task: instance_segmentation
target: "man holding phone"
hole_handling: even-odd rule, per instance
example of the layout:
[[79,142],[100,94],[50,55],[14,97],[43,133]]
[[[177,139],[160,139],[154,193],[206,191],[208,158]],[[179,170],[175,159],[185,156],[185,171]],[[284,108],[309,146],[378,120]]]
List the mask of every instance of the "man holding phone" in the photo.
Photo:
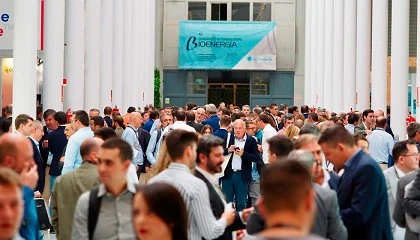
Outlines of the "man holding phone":
[[261,160],[256,140],[246,134],[246,125],[244,121],[238,118],[233,124],[234,130],[234,134],[230,135],[230,139],[226,139],[229,143],[227,148],[224,151],[224,155],[231,155],[222,179],[222,190],[226,197],[227,202],[232,202],[235,198],[235,207],[237,211],[242,211],[246,206],[246,201],[249,183],[252,179],[251,174],[252,166],[252,162],[257,162]]

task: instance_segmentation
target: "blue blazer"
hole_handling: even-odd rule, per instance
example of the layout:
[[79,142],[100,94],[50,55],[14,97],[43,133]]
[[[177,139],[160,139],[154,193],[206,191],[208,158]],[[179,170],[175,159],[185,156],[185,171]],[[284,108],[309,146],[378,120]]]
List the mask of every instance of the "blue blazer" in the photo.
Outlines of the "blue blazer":
[[213,132],[214,132],[220,129],[219,122],[220,120],[217,114],[211,116],[206,120],[202,122],[203,127],[205,125],[209,125],[213,128]]
[[393,239],[390,223],[386,182],[383,174],[378,164],[367,154],[360,150],[356,155],[351,162],[345,165],[345,171],[339,182],[337,191],[341,217],[348,230],[348,240],[371,240],[376,239],[384,240]]
[[61,172],[59,168],[59,162],[64,150],[65,146],[67,145],[67,141],[66,137],[64,133],[65,126],[59,126],[57,129],[50,133],[49,132],[48,140],[49,150],[53,156],[52,162],[51,162],[49,174],[52,176],[57,176],[61,175]]
[[[257,144],[256,140],[252,137],[251,137],[247,135],[246,141],[244,147],[244,153],[241,158],[242,160],[241,171],[243,179],[248,182],[252,180],[251,172],[252,168],[252,162],[256,162],[261,161],[261,156],[259,153]],[[233,155],[232,153],[228,163],[228,164],[224,172],[224,178],[230,179],[232,176],[233,171],[232,170],[232,161]],[[231,133],[228,146],[229,147],[224,149],[224,156],[228,155],[228,149],[231,145],[234,145],[234,141],[235,137],[233,133],[232,135]],[[226,143],[227,139],[225,139]]]
[[[228,132],[226,129],[220,129],[218,130],[213,132],[213,135],[218,137],[224,140],[227,138]],[[226,145],[227,144],[223,145],[226,146]]]

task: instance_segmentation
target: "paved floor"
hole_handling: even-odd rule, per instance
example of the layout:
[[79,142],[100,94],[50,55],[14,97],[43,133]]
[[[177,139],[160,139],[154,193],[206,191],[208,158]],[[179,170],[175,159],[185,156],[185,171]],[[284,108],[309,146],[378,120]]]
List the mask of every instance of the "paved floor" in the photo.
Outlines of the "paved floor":
[[55,234],[51,234],[47,231],[43,231],[44,235],[44,240],[55,240],[57,239]]

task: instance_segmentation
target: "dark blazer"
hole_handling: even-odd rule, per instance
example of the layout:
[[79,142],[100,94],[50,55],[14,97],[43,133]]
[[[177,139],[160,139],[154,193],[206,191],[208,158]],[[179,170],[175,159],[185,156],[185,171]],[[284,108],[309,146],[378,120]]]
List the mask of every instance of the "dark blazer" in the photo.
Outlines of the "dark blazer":
[[393,239],[390,223],[388,204],[387,188],[384,176],[378,164],[367,154],[360,150],[351,161],[345,165],[345,171],[340,180],[337,191],[340,209],[340,213],[343,221],[348,231],[349,240],[365,240],[379,239],[384,240]]
[[205,125],[209,125],[213,128],[213,132],[214,132],[220,129],[219,122],[220,120],[217,114],[211,116],[206,120],[202,122],[203,127]]
[[32,139],[28,137],[28,138],[32,144],[34,156],[33,154],[34,162],[35,162],[37,166],[38,176],[39,176],[36,188],[35,187],[34,191],[38,191],[42,194],[44,190],[45,180],[45,167],[44,162],[42,158],[41,154],[37,147],[35,143]]
[[52,162],[51,162],[49,174],[52,176],[57,176],[61,175],[61,171],[59,167],[59,162],[68,141],[64,133],[65,126],[59,126],[57,129],[52,132],[49,133],[48,140],[48,145],[49,145],[48,149],[51,153],[53,156]]
[[143,129],[139,128],[138,131],[138,137],[139,143],[143,152],[143,163],[142,167],[141,172],[145,172],[145,168],[146,166],[148,167],[151,165],[149,161],[147,159],[146,153],[147,147],[149,143],[151,136],[149,132]]
[[412,172],[405,176],[399,179],[398,182],[396,193],[396,197],[395,202],[394,211],[392,215],[393,219],[397,225],[401,227],[406,229],[405,236],[405,240],[418,240],[419,238],[418,234],[412,232],[406,225],[405,213],[403,207],[403,203],[405,190],[405,186],[414,180],[416,177],[420,172],[419,170],[415,170],[417,171]]
[[213,135],[218,137],[224,140],[227,138],[228,132],[226,129],[220,129],[218,130],[214,132],[213,131]]
[[106,122],[108,127],[112,128],[112,120],[110,116],[104,116],[103,118],[105,122]]
[[48,148],[44,148],[43,145],[44,140],[49,140],[49,136],[50,132],[48,132],[48,130],[46,126],[44,126],[44,135],[39,142],[40,152],[45,165],[46,165],[48,158],[49,152]]
[[[246,135],[246,141],[244,147],[244,152],[241,158],[242,160],[241,171],[243,179],[248,182],[252,180],[251,174],[252,166],[252,162],[256,162],[261,161],[261,156],[259,153],[257,144],[256,140],[252,137]],[[232,161],[233,155],[232,153],[224,173],[224,178],[230,179],[232,176],[233,171],[232,170]],[[225,156],[229,154],[227,149],[232,145],[234,145],[235,138],[235,134],[231,134],[230,137],[229,143],[227,148],[225,148],[224,153]],[[227,139],[225,139],[226,143]]]
[[[213,214],[216,218],[217,219],[219,219],[224,212],[225,205],[220,197],[206,177],[198,171],[195,171],[194,175],[204,181],[207,186],[209,191],[210,203]],[[244,229],[245,227],[238,213],[236,213],[234,222],[231,225],[227,226],[223,235],[216,239],[217,240],[232,240],[232,232],[237,230]]]
[[194,128],[196,132],[201,133],[201,131],[203,127],[203,125],[199,123],[197,123],[193,121],[189,121],[185,123],[187,124],[186,125],[190,126]]

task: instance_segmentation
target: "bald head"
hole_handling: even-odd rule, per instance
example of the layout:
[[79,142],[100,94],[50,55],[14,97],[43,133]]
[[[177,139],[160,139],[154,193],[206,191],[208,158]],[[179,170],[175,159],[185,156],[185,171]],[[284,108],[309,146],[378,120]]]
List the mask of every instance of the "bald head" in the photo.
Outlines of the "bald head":
[[0,137],[0,166],[7,167],[12,169],[16,172],[20,174],[23,170],[28,168],[34,165],[33,154],[33,149],[28,139],[20,134],[16,134],[6,133]]
[[376,110],[374,113],[375,117],[379,117],[380,116],[384,117],[384,112],[381,110]]
[[83,162],[87,161],[96,162],[97,160],[97,154],[100,147],[103,143],[104,142],[102,139],[98,138],[86,138],[82,143],[80,147],[80,153],[82,157]]
[[133,126],[133,127],[137,129],[138,128],[141,126],[142,122],[142,117],[140,113],[136,112],[132,112],[131,114],[130,112],[129,119],[129,124]]
[[239,139],[243,139],[245,135],[246,131],[246,123],[241,119],[236,119],[233,124],[235,137]]
[[379,116],[378,118],[377,116],[376,123],[376,127],[383,128],[385,128],[386,124],[386,118],[383,116]]

